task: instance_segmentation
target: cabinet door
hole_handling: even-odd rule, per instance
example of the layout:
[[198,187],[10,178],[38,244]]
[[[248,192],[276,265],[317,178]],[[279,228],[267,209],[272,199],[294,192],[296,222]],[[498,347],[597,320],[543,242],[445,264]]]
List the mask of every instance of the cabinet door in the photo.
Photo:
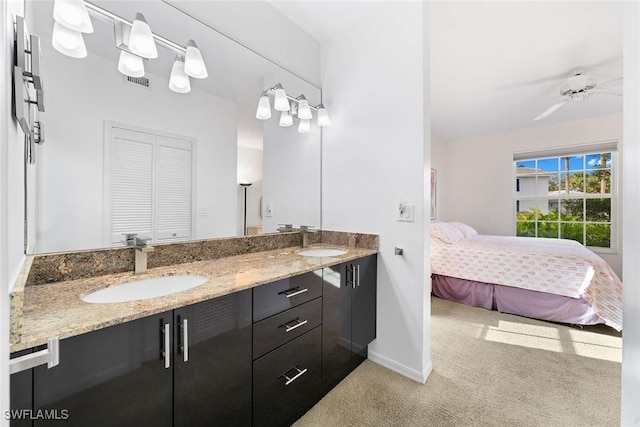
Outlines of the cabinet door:
[[176,340],[174,365],[175,383],[174,381],[175,426],[244,426],[251,425],[252,369],[252,321],[251,290],[247,290],[175,310]]
[[323,299],[322,364],[323,368],[322,373],[325,391],[333,387],[346,376],[351,369],[351,293],[351,263],[344,263],[323,269]]
[[376,305],[377,283],[377,259],[375,255],[356,260],[352,263],[355,268],[355,287],[352,288],[352,349],[353,353],[362,359],[366,358],[367,345],[376,338]]
[[[10,376],[10,427],[27,427],[33,425],[29,417],[29,411],[33,409],[32,392],[33,369],[27,369],[27,370],[15,373]],[[31,349],[11,354],[11,359],[33,353]]]
[[47,370],[46,365],[34,368],[34,409],[56,414],[68,414],[68,420],[51,420],[39,419],[34,422],[34,426],[49,425],[80,426],[133,426],[172,426],[172,368],[165,368],[165,359],[162,353],[165,343],[163,329],[172,322],[172,311],[106,328],[62,340],[60,344],[60,365]]

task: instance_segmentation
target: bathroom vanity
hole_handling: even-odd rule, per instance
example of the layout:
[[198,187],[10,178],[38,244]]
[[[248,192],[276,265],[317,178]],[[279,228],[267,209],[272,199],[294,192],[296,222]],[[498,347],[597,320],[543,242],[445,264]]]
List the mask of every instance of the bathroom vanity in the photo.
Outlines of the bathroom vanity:
[[114,304],[89,304],[79,299],[105,282],[114,286],[134,279],[129,272],[26,287],[20,334],[13,344],[14,356],[40,350],[44,341],[56,331],[60,336],[59,365],[49,369],[45,365],[12,375],[11,398],[13,409],[31,409],[34,414],[47,413],[68,419],[28,421],[21,425],[135,426],[290,425],[366,358],[368,345],[376,336],[376,249],[331,245],[347,253],[330,257],[301,256],[299,248],[292,247],[150,269],[151,276],[187,273],[208,276],[210,281],[197,287],[168,296]]

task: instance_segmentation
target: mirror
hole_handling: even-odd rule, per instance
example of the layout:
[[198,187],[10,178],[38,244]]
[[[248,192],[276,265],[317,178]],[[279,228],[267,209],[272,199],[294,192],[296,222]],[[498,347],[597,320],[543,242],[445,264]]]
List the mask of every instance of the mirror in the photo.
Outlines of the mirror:
[[208,70],[208,79],[190,79],[190,93],[176,93],[167,88],[175,54],[158,44],[159,58],[144,61],[147,80],[128,81],[117,69],[120,50],[116,48],[113,24],[91,16],[94,32],[84,35],[88,56],[80,59],[65,56],[52,48],[53,2],[25,0],[25,12],[28,31],[41,37],[46,112],[43,119],[47,130],[46,143],[39,147],[35,170],[35,188],[27,188],[27,195],[35,206],[32,223],[27,226],[30,252],[43,253],[118,246],[121,233],[125,231],[151,235],[155,243],[244,235],[245,188],[239,183],[251,183],[246,188],[246,224],[250,233],[275,232],[279,223],[303,224],[320,227],[320,196],[321,132],[313,119],[310,133],[298,133],[296,118],[292,127],[279,127],[280,112],[272,110],[271,120],[256,120],[256,107],[262,91],[280,82],[292,97],[304,94],[312,106],[322,102],[319,89],[226,37],[182,10],[205,20],[206,13],[194,14],[208,2],[102,1],[92,3],[132,22],[136,12],[143,13],[153,32],[182,46],[190,39],[196,39]]

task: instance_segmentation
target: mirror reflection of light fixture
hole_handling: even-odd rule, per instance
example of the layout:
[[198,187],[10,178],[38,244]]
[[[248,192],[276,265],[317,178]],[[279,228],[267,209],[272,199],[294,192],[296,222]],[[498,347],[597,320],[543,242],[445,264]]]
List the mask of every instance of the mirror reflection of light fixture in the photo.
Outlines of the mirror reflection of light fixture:
[[307,120],[312,118],[312,115],[311,110],[309,104],[304,95],[301,95],[297,98],[298,102],[298,118],[302,120]]
[[293,117],[287,112],[289,111],[282,111],[281,114],[279,122],[279,126],[284,127],[288,127],[292,125],[293,123]]
[[149,26],[143,14],[138,12],[135,16],[135,20],[133,22],[130,34],[128,46],[131,52],[139,56],[150,59],[157,58],[158,54],[153,35]]
[[275,87],[274,105],[274,109],[278,111],[290,111],[290,105],[285,91],[282,85],[279,82]]
[[195,41],[193,40],[189,40],[186,45],[185,64],[185,70],[186,74],[192,77],[202,79],[207,77],[208,75],[206,67],[200,51]]
[[54,0],[53,16],[56,22],[72,30],[84,33],[93,33],[93,28],[87,9],[83,0]]
[[143,77],[145,73],[143,59],[124,50],[122,50],[120,54],[118,65],[118,70],[123,74],[132,77]]
[[189,77],[185,72],[185,68],[184,57],[180,55],[176,55],[172,68],[169,84],[169,88],[173,91],[179,93],[188,93],[191,89]]
[[310,120],[308,119],[302,119],[299,121],[298,132],[301,133],[309,133],[310,131]]
[[269,98],[266,91],[264,91],[261,97],[260,97],[256,113],[256,118],[262,120],[266,120],[271,118],[271,110]]
[[68,28],[60,24],[56,21],[54,24],[52,39],[52,46],[58,51],[70,57],[77,58],[84,58],[87,56],[87,52],[82,33]]

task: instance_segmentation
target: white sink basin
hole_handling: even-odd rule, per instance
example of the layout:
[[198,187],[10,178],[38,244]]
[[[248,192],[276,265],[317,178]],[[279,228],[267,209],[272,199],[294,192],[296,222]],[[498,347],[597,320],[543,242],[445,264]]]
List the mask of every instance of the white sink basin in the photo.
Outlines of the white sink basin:
[[347,251],[338,249],[331,249],[325,248],[323,249],[311,249],[298,252],[299,255],[311,257],[329,257],[342,255],[348,252]]
[[153,298],[167,295],[186,290],[200,285],[208,281],[208,277],[191,275],[175,275],[138,280],[102,289],[89,294],[82,298],[83,301],[91,303],[116,303]]

